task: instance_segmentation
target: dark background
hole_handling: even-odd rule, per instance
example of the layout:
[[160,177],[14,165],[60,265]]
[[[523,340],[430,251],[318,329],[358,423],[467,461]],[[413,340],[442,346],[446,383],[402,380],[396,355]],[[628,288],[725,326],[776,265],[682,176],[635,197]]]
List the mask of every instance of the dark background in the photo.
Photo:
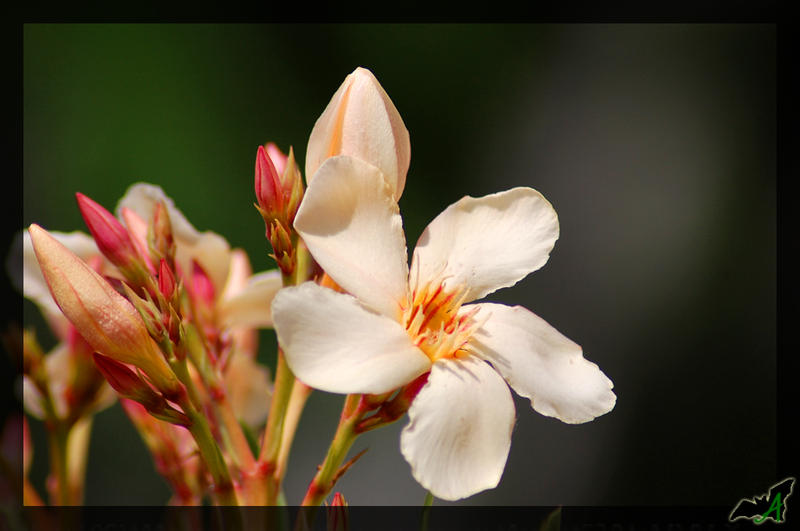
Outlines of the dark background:
[[[491,295],[488,300],[525,305],[579,344],[615,383],[617,408],[591,423],[573,426],[539,415],[517,396],[517,422],[506,469],[499,487],[458,503],[487,505],[734,505],[741,497],[761,493],[788,473],[776,467],[776,33],[775,25],[647,24],[512,25],[31,25],[23,27],[23,227],[35,222],[51,230],[85,230],[73,196],[79,190],[112,210],[129,185],[141,180],[161,185],[198,230],[213,230],[249,252],[255,271],[272,268],[251,186],[256,146],[272,140],[285,150],[292,144],[301,163],[312,126],[345,76],[359,65],[371,69],[399,109],[412,138],[411,166],[401,205],[410,250],[427,222],[462,195],[479,196],[517,186],[531,186],[544,194],[559,214],[561,235],[547,265],[515,286]],[[117,405],[97,416],[91,444],[85,503],[100,505],[163,504],[169,495],[138,436]],[[421,504],[425,494],[398,450],[403,421],[359,438],[353,451],[371,448],[337,485],[352,505]],[[298,503],[333,434],[343,397],[319,392],[313,394],[299,428],[285,486],[289,503]],[[48,459],[41,423],[31,423],[36,442],[32,478],[42,494]],[[263,332],[262,358],[274,365],[274,333]],[[46,332],[32,304],[24,303],[25,324]]]

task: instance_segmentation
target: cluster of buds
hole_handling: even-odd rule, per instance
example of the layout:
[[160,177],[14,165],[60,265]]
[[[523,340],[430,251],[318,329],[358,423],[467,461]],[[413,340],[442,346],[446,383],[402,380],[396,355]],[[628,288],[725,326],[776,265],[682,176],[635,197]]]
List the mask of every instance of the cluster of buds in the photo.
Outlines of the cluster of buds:
[[255,192],[257,200],[256,207],[265,222],[266,230],[266,237],[273,247],[273,257],[284,275],[290,276],[294,273],[297,263],[297,255],[296,251],[297,237],[293,227],[294,219],[303,196],[304,190],[302,178],[291,148],[288,156],[284,155],[273,143],[258,147],[255,166]]
[[54,299],[63,313],[93,350],[124,364],[129,364],[140,370],[158,392],[170,397],[180,394],[180,384],[168,366],[158,347],[149,334],[144,322],[132,304],[112,287],[112,285],[71,252],[62,244],[39,226],[34,224],[29,229],[35,252]]
[[[83,358],[102,387],[114,390],[153,455],[158,470],[175,489],[176,503],[200,503],[207,493],[218,503],[238,504],[237,489],[242,477],[251,475],[256,465],[243,430],[262,422],[269,405],[270,387],[267,369],[255,361],[255,327],[270,325],[270,302],[281,283],[277,271],[252,275],[247,257],[240,249],[231,251],[224,239],[212,232],[198,233],[158,187],[142,183],[133,186],[119,204],[117,217],[83,194],[77,194],[78,206],[94,239],[92,246],[98,254],[90,260],[80,258],[56,236],[34,224],[29,227],[28,236],[49,303],[56,303],[50,313],[57,312],[67,319],[78,346],[83,345]],[[25,356],[28,378],[40,389],[47,359],[31,346]]]

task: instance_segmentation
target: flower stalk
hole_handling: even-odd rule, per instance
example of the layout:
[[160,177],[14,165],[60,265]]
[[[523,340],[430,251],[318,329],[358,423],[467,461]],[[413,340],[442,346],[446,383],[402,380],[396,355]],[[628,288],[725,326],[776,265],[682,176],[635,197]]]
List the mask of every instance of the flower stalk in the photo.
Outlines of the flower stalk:
[[311,482],[302,503],[303,506],[319,506],[332,490],[337,480],[361,454],[342,467],[343,462],[359,433],[357,427],[365,414],[375,407],[364,395],[352,394],[346,397],[336,432],[332,440],[325,458],[317,473]]

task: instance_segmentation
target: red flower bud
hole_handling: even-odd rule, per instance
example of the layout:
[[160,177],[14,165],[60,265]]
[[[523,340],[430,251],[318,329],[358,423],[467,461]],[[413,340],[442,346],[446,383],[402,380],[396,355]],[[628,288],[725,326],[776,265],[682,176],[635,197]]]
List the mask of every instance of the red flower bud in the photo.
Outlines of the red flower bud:
[[161,257],[158,278],[158,286],[161,293],[167,301],[171,300],[176,288],[176,283],[175,278],[171,269],[164,258]]
[[258,204],[261,210],[272,216],[278,215],[283,210],[283,196],[280,176],[275,167],[264,146],[259,146],[257,153],[255,168],[255,191]]
[[349,531],[349,525],[348,504],[340,492],[336,492],[331,503],[326,508],[327,531]]
[[88,197],[80,193],[76,193],[77,202],[83,218],[97,245],[99,250],[115,265],[122,268],[131,266],[135,262],[140,260],[133,243],[127,230],[109,211]]

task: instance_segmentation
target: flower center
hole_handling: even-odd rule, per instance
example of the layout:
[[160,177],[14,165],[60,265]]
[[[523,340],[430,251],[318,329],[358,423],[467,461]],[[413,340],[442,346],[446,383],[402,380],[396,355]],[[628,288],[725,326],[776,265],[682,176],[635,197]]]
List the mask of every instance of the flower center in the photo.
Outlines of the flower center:
[[459,313],[468,291],[465,287],[445,288],[443,278],[421,286],[417,285],[411,290],[403,316],[405,327],[415,344],[434,362],[443,358],[457,357],[466,353],[465,348],[477,324],[473,317],[478,310],[477,306],[470,311]]

